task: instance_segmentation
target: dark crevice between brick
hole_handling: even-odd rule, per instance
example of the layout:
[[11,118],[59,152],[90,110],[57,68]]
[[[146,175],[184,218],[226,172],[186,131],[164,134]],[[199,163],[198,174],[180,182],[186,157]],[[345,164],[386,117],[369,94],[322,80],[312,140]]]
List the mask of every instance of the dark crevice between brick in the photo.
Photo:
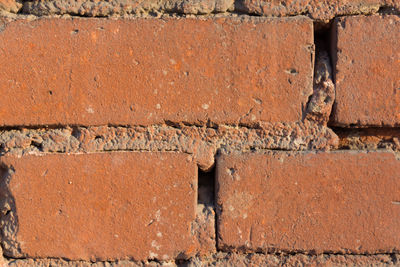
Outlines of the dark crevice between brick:
[[207,171],[198,170],[198,204],[203,205],[213,210],[214,218],[214,226],[215,250],[218,251],[218,246],[217,242],[218,238],[217,215],[216,208],[216,168],[215,163],[212,168]]
[[399,258],[400,259],[395,253],[391,253],[393,254],[390,254],[390,257],[392,261],[393,265],[398,266],[396,265],[400,264]]
[[80,129],[87,129],[95,127],[109,127],[118,128],[153,127],[159,127],[168,126],[172,128],[179,129],[186,127],[193,127],[214,129],[216,130],[222,127],[240,127],[248,129],[263,129],[260,125],[256,123],[249,124],[241,123],[216,123],[208,119],[209,120],[195,122],[179,121],[174,121],[166,120],[160,123],[150,124],[114,124],[110,123],[106,124],[95,124],[91,125],[77,124],[58,124],[18,125],[8,126],[4,125],[0,125],[0,131],[7,131],[38,130],[51,130],[72,129],[73,133],[79,134]]
[[[11,210],[7,207],[6,199],[9,192],[8,191],[8,183],[7,178],[8,168],[2,164],[0,164],[0,216],[0,220],[3,221],[5,217],[10,215]],[[5,248],[3,242],[0,242],[0,246],[3,254],[3,258],[4,258],[8,257],[4,254]],[[1,237],[3,240],[4,234],[4,229],[2,226],[0,230]]]
[[3,255],[6,259],[11,256],[22,256],[20,245],[16,239],[17,234],[19,230],[18,223],[18,218],[15,200],[9,189],[9,185],[12,178],[12,174],[16,172],[12,165],[8,166],[2,162],[0,162],[0,221],[1,227],[0,231],[1,235],[1,240],[0,245],[2,249]]
[[384,5],[380,7],[377,13],[377,14],[384,15],[400,15],[400,10],[396,10],[394,7],[386,5]]
[[381,251],[369,253],[368,252],[364,253],[356,253],[349,249],[344,249],[341,251],[328,251],[330,250],[322,251],[316,251],[312,249],[310,250],[290,249],[292,250],[286,249],[282,249],[271,247],[266,248],[250,249],[248,247],[244,246],[237,247],[233,246],[225,246],[221,248],[220,252],[225,253],[250,254],[266,255],[283,256],[283,257],[300,255],[309,256],[324,256],[322,255],[329,256],[366,256],[364,257],[373,256],[386,255],[397,261],[399,253],[395,252],[381,252]]
[[30,145],[33,147],[35,147],[39,150],[37,151],[43,151],[43,144],[36,141],[32,140]]
[[331,63],[331,67],[333,70],[333,66],[332,64],[333,62],[331,52],[332,54],[332,32],[333,20],[328,23],[322,23],[317,21],[315,22],[314,23],[314,38],[316,53],[320,53],[323,51],[327,51],[329,55],[329,58]]
[[309,97],[306,107],[303,114],[303,120],[307,120],[323,126],[326,126],[330,118],[335,97],[335,86],[333,82],[333,71],[331,49],[331,26],[327,27],[323,27],[318,22],[314,22],[314,37],[315,57],[314,64],[313,87],[313,92]]
[[23,6],[24,0],[17,0],[16,2],[20,3],[21,5],[21,6],[17,12],[15,13],[18,14],[23,14]]
[[198,175],[198,204],[203,204],[207,206],[213,206],[214,208],[215,200],[215,170],[215,166],[214,166],[208,171],[203,171],[199,168]]

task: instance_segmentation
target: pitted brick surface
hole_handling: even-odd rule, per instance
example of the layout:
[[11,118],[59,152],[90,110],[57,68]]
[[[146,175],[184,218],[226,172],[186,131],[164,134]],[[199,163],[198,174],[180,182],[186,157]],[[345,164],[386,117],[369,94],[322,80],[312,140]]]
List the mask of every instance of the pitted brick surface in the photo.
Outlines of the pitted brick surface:
[[334,44],[333,54],[336,59],[334,64],[335,70],[336,94],[336,107],[333,118],[333,124],[344,126],[354,125],[361,126],[400,126],[400,42],[400,16],[393,15],[391,16],[367,16],[346,17],[337,19],[334,24],[336,42]]
[[400,161],[391,153],[365,153],[344,151],[328,153],[294,153],[280,152],[221,155],[217,160],[217,170],[218,238],[218,246],[225,251],[258,251],[267,252],[280,251],[289,252],[338,253],[369,254],[398,252],[400,248],[400,214],[399,210],[400,188]]
[[11,257],[46,258],[62,258],[76,260],[105,260],[126,259],[145,260],[149,259],[170,260],[179,257],[183,258],[195,255],[198,249],[191,231],[191,224],[195,221],[197,197],[197,168],[189,155],[181,153],[114,152],[110,153],[82,154],[77,155],[57,154],[41,156],[1,157],[3,172],[7,172],[8,183],[2,185],[2,199],[9,200],[3,205],[2,210],[9,208],[9,212],[2,216],[1,223],[3,235],[2,242],[5,254]]
[[194,123],[205,122],[252,125],[260,121],[271,122],[292,122],[301,120],[308,98],[312,93],[313,61],[314,50],[312,21],[304,17],[271,19],[245,17],[241,18],[195,19],[129,19],[125,20],[85,19],[59,19],[21,20],[8,24],[4,31],[0,33],[0,56],[3,60],[0,66],[0,90],[2,94],[0,101],[0,125],[6,126],[27,125],[148,125],[169,121]]

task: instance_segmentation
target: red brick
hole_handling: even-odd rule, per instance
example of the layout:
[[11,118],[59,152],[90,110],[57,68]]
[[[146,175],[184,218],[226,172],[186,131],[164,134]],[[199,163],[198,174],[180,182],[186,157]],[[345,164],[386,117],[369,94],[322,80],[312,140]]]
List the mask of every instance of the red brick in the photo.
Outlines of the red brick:
[[306,153],[273,152],[264,154],[254,153],[223,155],[217,159],[217,200],[220,210],[218,218],[218,243],[220,248],[226,250],[247,249],[255,251],[296,251],[321,253],[326,252],[337,253],[341,252],[360,253],[388,253],[400,251],[400,163],[392,153],[378,152],[365,153],[349,152],[321,153]]
[[315,19],[319,20],[328,21],[336,16],[342,15],[365,14],[376,13],[382,7],[389,7],[400,10],[400,2],[397,0],[286,0],[282,1],[260,0],[240,0],[241,5],[237,5],[241,11],[267,16],[291,16],[295,15],[306,14]]
[[52,154],[43,156],[3,157],[1,162],[10,169],[9,185],[2,188],[10,206],[15,205],[14,209],[2,218],[2,226],[5,236],[2,241],[6,254],[13,257],[21,257],[43,258],[50,257],[80,260],[102,260],[125,259],[144,260],[151,258],[166,260],[195,253],[196,248],[192,247],[191,223],[195,220],[195,213],[197,198],[197,168],[188,155],[175,153],[157,153],[117,152],[113,153],[83,154],[78,155]]
[[9,24],[0,35],[0,56],[2,60],[0,67],[0,125],[54,125],[65,124],[94,125],[111,124],[116,125],[137,124],[144,125],[175,121],[194,123],[211,121],[217,123],[251,123],[255,121],[281,122],[296,121],[302,119],[302,111],[312,90],[313,54],[313,21],[303,17],[278,19],[250,18],[166,19],[119,19],[115,20],[95,19],[53,19],[21,20]]
[[336,65],[336,109],[333,120],[336,125],[346,125],[350,124],[376,126],[400,126],[400,120],[400,17],[396,16],[356,16],[337,19],[334,24],[336,41],[334,53],[337,53]]

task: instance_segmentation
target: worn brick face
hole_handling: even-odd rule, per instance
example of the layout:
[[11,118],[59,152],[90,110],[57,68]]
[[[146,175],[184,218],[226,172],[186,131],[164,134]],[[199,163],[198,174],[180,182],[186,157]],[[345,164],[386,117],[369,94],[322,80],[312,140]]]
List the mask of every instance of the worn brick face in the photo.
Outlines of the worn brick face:
[[225,155],[220,156],[217,161],[217,200],[220,211],[218,218],[219,248],[226,250],[285,251],[322,252],[368,254],[398,252],[400,248],[400,202],[400,163],[392,153],[379,152],[369,153],[346,152],[326,153],[299,153],[277,152],[275,153],[249,153]]
[[312,91],[313,49],[313,26],[311,20],[301,17],[281,19],[246,18],[185,19],[138,19],[116,20],[59,19],[21,20],[9,24],[0,35],[0,56],[2,60],[0,82],[0,125],[66,125],[135,124],[145,125],[169,121],[194,123],[211,121],[217,123],[253,123],[257,121],[280,122],[296,121],[302,118],[302,112]]
[[1,158],[7,183],[2,185],[2,198],[5,202],[2,209],[12,208],[1,220],[3,235],[2,242],[6,255],[14,257],[50,258],[62,258],[80,260],[104,260],[125,259],[144,260],[151,258],[166,260],[193,255],[196,251],[192,241],[191,225],[195,218],[197,195],[197,168],[188,155],[175,153],[123,152],[113,153],[81,154],[70,155],[56,154],[37,156],[32,155],[19,158],[10,156]]
[[335,68],[336,74],[336,108],[333,119],[334,123],[340,125],[348,125],[353,124],[365,126],[400,126],[400,41],[400,16],[357,16],[336,19],[334,24],[335,30],[334,36],[335,41],[333,54],[336,58]]

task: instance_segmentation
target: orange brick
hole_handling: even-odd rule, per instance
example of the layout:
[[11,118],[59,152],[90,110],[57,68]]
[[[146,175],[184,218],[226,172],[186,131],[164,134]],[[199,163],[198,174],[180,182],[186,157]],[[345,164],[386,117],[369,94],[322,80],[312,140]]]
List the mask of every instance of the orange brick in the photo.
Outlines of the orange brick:
[[194,220],[197,198],[197,167],[186,154],[170,153],[130,152],[117,152],[113,153],[84,154],[76,155],[54,154],[41,156],[5,157],[1,159],[4,168],[9,170],[9,185],[2,185],[2,198],[6,198],[6,207],[15,207],[2,218],[2,228],[4,235],[2,242],[6,255],[13,257],[51,258],[62,258],[80,260],[105,260],[124,259],[145,260],[151,258],[162,260],[174,259],[178,256],[197,253],[192,244],[191,224]]
[[55,19],[19,20],[9,24],[0,35],[0,56],[2,60],[0,67],[0,126],[33,125],[100,125],[109,124],[118,125],[137,124],[144,125],[162,123],[166,121],[197,123],[211,121],[217,123],[252,123],[257,121],[280,122],[296,121],[302,119],[302,111],[312,90],[313,62],[313,21],[303,17],[277,19],[247,18],[171,19],[119,19],[115,20],[95,19]]
[[334,53],[337,57],[335,65],[336,71],[336,109],[334,113],[333,122],[337,125],[348,125],[352,124],[366,126],[400,126],[400,120],[400,17],[396,16],[356,16],[337,19],[334,24],[336,30],[335,39],[336,39]]
[[218,219],[218,242],[220,249],[226,250],[247,249],[255,251],[296,251],[322,253],[365,253],[369,254],[399,252],[400,248],[400,163],[392,153],[378,152],[365,153],[349,152],[321,153],[306,153],[273,152],[264,154],[252,153],[222,155],[217,160],[217,201],[220,212]]

